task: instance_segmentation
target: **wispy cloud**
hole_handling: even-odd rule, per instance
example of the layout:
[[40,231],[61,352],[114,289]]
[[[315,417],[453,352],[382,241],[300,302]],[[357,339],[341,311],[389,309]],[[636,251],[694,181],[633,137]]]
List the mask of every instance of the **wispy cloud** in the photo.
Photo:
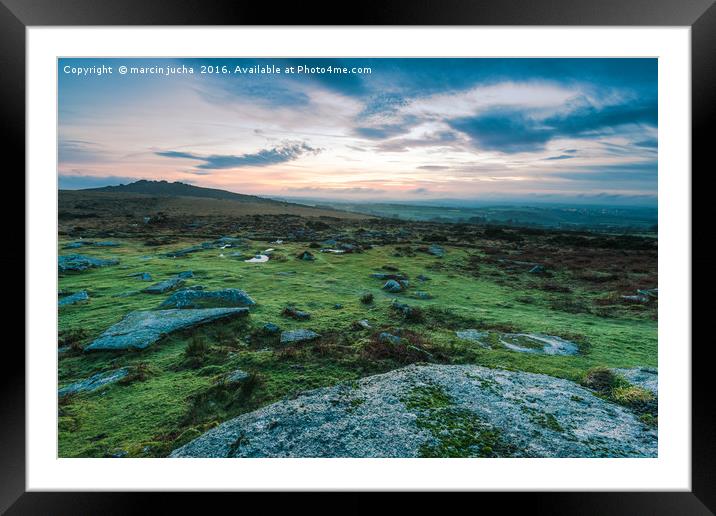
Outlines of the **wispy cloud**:
[[192,153],[179,151],[159,151],[155,153],[163,157],[187,159],[202,161],[196,168],[204,170],[212,170],[249,167],[264,167],[295,160],[307,153],[314,154],[320,153],[320,149],[313,148],[305,143],[296,143],[268,149],[264,149],[257,152],[238,155],[210,155],[204,156]]

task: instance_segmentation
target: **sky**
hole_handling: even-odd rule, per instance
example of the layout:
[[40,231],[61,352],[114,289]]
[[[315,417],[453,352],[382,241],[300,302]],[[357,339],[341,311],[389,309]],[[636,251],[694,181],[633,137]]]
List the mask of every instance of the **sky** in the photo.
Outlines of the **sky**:
[[[128,183],[140,179],[176,181],[254,195],[376,202],[443,199],[587,202],[596,199],[625,203],[655,202],[657,191],[657,59],[443,59],[102,59],[59,59],[58,64],[58,171],[60,188],[76,189]],[[111,73],[96,73],[101,66],[113,68]],[[127,66],[131,73],[119,74],[119,66]]]

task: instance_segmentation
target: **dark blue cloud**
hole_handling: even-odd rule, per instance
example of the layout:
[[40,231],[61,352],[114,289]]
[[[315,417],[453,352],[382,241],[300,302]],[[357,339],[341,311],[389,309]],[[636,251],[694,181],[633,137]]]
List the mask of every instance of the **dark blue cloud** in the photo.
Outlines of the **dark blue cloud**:
[[563,154],[562,155],[554,156],[546,158],[544,159],[549,161],[556,160],[561,160],[572,159],[576,156],[573,155]]
[[257,152],[239,155],[212,155],[204,156],[192,153],[177,151],[161,151],[154,153],[160,156],[172,158],[178,158],[204,161],[195,168],[206,170],[210,170],[247,167],[262,167],[285,162],[292,161],[307,153],[315,154],[321,151],[303,143],[297,143],[269,149],[265,149]]
[[542,119],[534,117],[528,111],[509,108],[494,109],[471,117],[465,117],[447,121],[451,127],[469,136],[476,147],[487,150],[494,150],[508,153],[538,151],[543,149],[548,142],[556,138],[567,137],[571,138],[615,132],[619,127],[632,124],[657,127],[657,100],[598,107],[583,100],[578,100],[572,110]]

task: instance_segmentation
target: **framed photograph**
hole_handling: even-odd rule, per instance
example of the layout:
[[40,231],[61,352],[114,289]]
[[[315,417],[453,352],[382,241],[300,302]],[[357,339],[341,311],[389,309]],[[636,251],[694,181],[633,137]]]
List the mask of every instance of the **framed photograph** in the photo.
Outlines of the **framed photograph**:
[[2,0],[3,115],[9,149],[24,163],[26,202],[26,367],[5,378],[1,504],[10,513],[127,512],[137,491],[530,491],[521,501],[552,514],[710,514],[714,508],[712,404],[707,400],[707,363],[692,336],[692,221],[692,170],[706,155],[706,126],[712,120],[716,13],[711,1],[591,2],[366,4],[354,21],[224,3],[118,2],[33,2]]

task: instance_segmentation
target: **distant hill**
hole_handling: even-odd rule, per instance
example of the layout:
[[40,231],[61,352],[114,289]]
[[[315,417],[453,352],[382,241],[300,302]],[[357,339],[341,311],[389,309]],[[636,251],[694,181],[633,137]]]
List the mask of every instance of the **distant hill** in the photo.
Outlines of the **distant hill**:
[[373,217],[365,214],[352,213],[342,209],[307,206],[295,203],[230,192],[224,190],[199,187],[179,182],[155,181],[141,180],[130,184],[78,190],[59,190],[58,201],[58,217],[60,221],[69,224],[77,223],[81,220],[83,226],[99,226],[109,219],[121,219],[131,224],[161,212],[166,216],[183,218],[220,217],[229,218],[259,215],[291,215],[305,217],[328,217],[340,219],[364,219]]
[[85,189],[80,191],[91,192],[124,193],[134,193],[151,195],[156,196],[175,196],[207,198],[257,202],[275,202],[270,200],[255,196],[235,193],[218,189],[199,187],[180,182],[155,181],[145,180],[139,180],[133,183],[107,187]]

